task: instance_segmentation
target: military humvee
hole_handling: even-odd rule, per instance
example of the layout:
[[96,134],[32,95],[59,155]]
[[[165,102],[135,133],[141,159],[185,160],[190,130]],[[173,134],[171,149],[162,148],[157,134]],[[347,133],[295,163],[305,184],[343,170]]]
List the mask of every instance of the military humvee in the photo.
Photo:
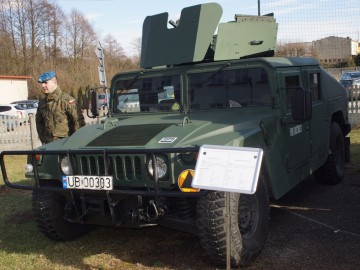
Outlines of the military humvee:
[[[171,22],[173,28],[167,28],[167,13],[147,17],[144,21],[142,43],[141,70],[116,74],[111,81],[108,116],[98,124],[83,127],[70,137],[52,142],[33,151],[4,151],[0,154],[3,178],[8,187],[33,190],[33,209],[37,225],[41,232],[55,241],[71,240],[89,231],[92,224],[139,228],[156,224],[196,234],[210,260],[217,264],[226,264],[225,217],[225,192],[200,190],[191,185],[199,149],[203,144],[213,145],[262,148],[263,152],[261,170],[255,194],[230,193],[231,229],[231,264],[236,265],[250,264],[262,250],[267,236],[269,220],[269,200],[279,199],[303,180],[312,175],[323,184],[338,184],[344,176],[344,166],[349,148],[349,140],[346,136],[351,128],[348,117],[347,98],[344,88],[312,58],[273,58],[276,40],[277,23],[272,15],[258,16],[236,15],[234,21],[218,24],[222,13],[221,7],[216,2],[184,8],[178,22]],[[9,179],[4,160],[12,154],[30,156],[26,175],[34,180],[34,185],[16,184]],[[90,103],[96,104],[97,96],[93,90]],[[133,101],[133,106],[125,108],[125,99]],[[98,106],[92,106],[92,115],[98,115]]]

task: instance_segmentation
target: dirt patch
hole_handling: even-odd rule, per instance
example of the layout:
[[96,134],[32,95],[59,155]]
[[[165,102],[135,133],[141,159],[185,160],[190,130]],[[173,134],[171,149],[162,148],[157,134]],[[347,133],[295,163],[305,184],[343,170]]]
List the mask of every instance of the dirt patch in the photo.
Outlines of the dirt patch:
[[10,188],[5,185],[0,185],[0,196],[6,196],[4,195],[12,194],[16,193],[25,195],[30,196],[31,196],[32,191],[27,190],[13,189]]
[[11,224],[21,224],[26,223],[28,222],[33,221],[34,216],[32,211],[30,210],[25,210],[27,211],[18,212],[11,215],[6,221],[6,223]]

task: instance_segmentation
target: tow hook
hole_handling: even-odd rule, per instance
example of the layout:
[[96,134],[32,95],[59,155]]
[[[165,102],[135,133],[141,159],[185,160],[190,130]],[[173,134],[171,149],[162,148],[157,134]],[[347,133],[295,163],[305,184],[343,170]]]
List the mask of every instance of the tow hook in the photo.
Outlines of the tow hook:
[[146,223],[153,222],[158,220],[159,216],[164,215],[165,211],[163,207],[158,206],[155,201],[156,200],[149,200],[146,205],[146,207],[142,207],[143,202],[142,197],[138,196],[138,207],[134,209],[132,209],[130,213],[132,222],[141,223]]
[[147,210],[147,217],[149,221],[154,221],[158,219],[159,215],[159,213],[156,205],[154,200],[150,200],[149,202],[149,206]]

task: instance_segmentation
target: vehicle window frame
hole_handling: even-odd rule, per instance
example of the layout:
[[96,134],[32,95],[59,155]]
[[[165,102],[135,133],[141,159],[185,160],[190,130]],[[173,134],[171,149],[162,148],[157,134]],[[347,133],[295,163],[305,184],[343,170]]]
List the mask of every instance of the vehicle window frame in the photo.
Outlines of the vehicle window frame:
[[[136,75],[118,78],[114,84],[113,89],[112,109],[114,113],[136,113],[161,112],[165,111],[170,112],[175,112],[179,111],[182,98],[181,85],[182,76],[178,73],[154,74],[150,73],[143,76],[136,77]],[[122,111],[119,107],[121,102],[122,102],[127,98],[120,99],[121,96],[127,96],[125,95],[134,96],[138,95],[138,98],[130,98],[135,102],[139,101],[139,109],[136,108],[132,111]],[[173,87],[173,97],[167,97],[166,99],[173,100],[173,105],[175,104],[178,106],[168,106],[167,110],[163,109],[163,107],[160,103],[162,99],[160,98],[159,94],[166,91],[165,87]],[[136,89],[139,92],[129,92]],[[129,89],[125,89],[127,85]]]
[[[189,111],[220,109],[224,109],[258,107],[273,107],[272,93],[268,70],[262,66],[243,66],[221,70],[221,66],[216,68],[205,70],[195,71],[187,73],[187,102]],[[262,93],[266,100],[262,104],[255,94],[265,89],[265,93]],[[267,85],[262,85],[259,87],[255,87],[260,83],[264,83]],[[212,94],[206,94],[207,91],[212,91]],[[195,95],[195,91],[198,91],[199,95]],[[247,97],[245,92],[249,92]],[[257,104],[254,100],[258,100]],[[250,98],[253,101],[250,103]]]

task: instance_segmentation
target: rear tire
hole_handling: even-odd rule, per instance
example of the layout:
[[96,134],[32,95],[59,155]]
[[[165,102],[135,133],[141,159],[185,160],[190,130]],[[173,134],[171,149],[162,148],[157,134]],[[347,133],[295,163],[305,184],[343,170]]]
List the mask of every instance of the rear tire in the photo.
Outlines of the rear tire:
[[342,132],[338,123],[334,122],[331,125],[330,129],[329,148],[330,152],[328,156],[327,161],[315,172],[315,176],[318,182],[322,184],[327,184],[334,185],[340,183],[344,176],[345,154],[345,140]]
[[54,192],[44,191],[38,190],[34,190],[32,200],[32,206],[35,217],[35,222],[40,231],[46,236],[51,239],[57,241],[67,241],[75,239],[89,232],[90,228],[88,225],[86,225],[68,222],[68,221],[64,219],[64,208],[66,204],[66,198]]
[[[232,266],[247,265],[254,261],[262,251],[267,236],[269,223],[269,199],[263,177],[260,176],[258,183],[257,191],[252,195],[234,193],[230,193],[231,233],[231,253],[230,257]],[[223,266],[226,264],[226,255],[225,196],[225,192],[210,192],[204,197],[199,199],[197,207],[197,223],[200,241],[203,248],[209,259],[215,264]]]

